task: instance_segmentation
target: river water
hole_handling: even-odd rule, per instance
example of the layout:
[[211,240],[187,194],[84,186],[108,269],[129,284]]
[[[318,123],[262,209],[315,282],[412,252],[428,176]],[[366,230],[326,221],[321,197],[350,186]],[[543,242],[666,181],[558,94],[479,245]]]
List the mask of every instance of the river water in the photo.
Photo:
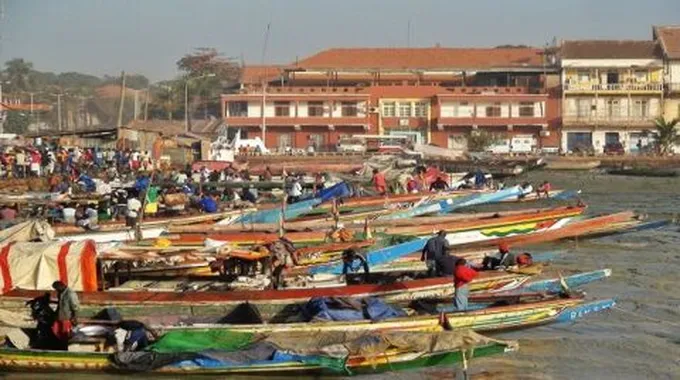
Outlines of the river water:
[[[495,335],[499,338],[517,340],[520,344],[519,351],[508,355],[474,360],[470,364],[470,379],[615,379],[680,379],[680,248],[680,234],[678,225],[655,231],[644,231],[592,240],[545,245],[541,250],[567,250],[552,265],[552,269],[559,270],[565,275],[573,272],[607,268],[613,269],[613,276],[605,281],[588,285],[586,289],[590,298],[617,298],[617,308],[602,314],[591,315],[572,324],[549,326]],[[583,190],[582,199],[589,205],[588,214],[595,214],[631,210],[647,214],[650,219],[671,218],[680,214],[680,178],[647,178],[612,176],[587,172],[560,172],[536,171],[515,180],[529,180],[535,183],[548,179],[556,188],[579,189]],[[369,379],[452,379],[455,371],[450,368],[433,368],[412,372],[400,372],[365,377]],[[109,376],[70,376],[75,379],[101,379]],[[36,375],[17,375],[24,379],[35,379]],[[55,376],[40,376],[47,379]]]

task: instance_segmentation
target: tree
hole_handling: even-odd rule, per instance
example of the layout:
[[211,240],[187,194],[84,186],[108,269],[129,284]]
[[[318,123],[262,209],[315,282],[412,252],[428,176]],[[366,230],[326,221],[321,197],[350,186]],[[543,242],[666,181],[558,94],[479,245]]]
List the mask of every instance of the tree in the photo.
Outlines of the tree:
[[180,94],[183,94],[183,84],[179,81],[163,81],[154,85],[151,89],[151,94],[152,102],[150,106],[151,115],[161,115],[169,120],[173,120],[173,114],[179,110],[179,106],[182,102]]
[[[211,108],[212,113],[219,114],[219,105],[218,98],[222,91],[223,87],[230,86],[238,82],[241,72],[239,65],[233,58],[226,57],[222,55],[214,48],[197,48],[193,53],[187,54],[177,61],[177,67],[183,74],[183,83],[187,80],[193,98],[198,95],[202,95],[206,97],[205,106],[206,111]],[[196,109],[197,101],[191,101],[189,107],[190,112]],[[199,80],[189,80],[192,78],[197,78],[214,73],[214,77],[203,78]]]
[[4,80],[9,81],[8,88],[9,92],[28,91],[32,89],[30,74],[32,73],[33,64],[21,58],[15,58],[5,63]]
[[468,150],[471,152],[483,152],[487,150],[490,146],[494,144],[499,140],[497,136],[491,133],[484,131],[480,131],[476,133],[471,133],[468,139]]
[[4,123],[3,128],[4,133],[23,134],[27,132],[28,126],[30,122],[30,117],[26,113],[18,111],[7,111],[6,119]]
[[680,143],[680,135],[676,127],[680,119],[675,119],[668,121],[664,117],[660,117],[655,120],[656,133],[655,137],[659,152],[660,155],[665,155],[672,152],[673,146]]

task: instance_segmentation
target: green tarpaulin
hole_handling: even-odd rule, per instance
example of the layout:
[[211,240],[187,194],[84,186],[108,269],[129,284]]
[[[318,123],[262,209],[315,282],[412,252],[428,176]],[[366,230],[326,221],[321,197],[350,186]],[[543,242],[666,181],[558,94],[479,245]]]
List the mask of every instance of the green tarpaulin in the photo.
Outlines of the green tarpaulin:
[[170,331],[166,333],[150,347],[151,350],[162,353],[181,352],[198,352],[208,350],[232,351],[241,349],[251,344],[254,339],[254,334],[247,332],[240,332],[224,330],[200,330]]

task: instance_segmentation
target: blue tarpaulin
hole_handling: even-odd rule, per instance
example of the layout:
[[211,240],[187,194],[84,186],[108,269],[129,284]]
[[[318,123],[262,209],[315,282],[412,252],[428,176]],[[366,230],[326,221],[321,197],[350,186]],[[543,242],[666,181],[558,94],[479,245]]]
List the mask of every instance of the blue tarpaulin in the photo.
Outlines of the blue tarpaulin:
[[303,308],[303,314],[309,319],[319,319],[337,321],[363,320],[368,319],[375,321],[404,316],[406,315],[403,311],[395,308],[385,303],[381,299],[370,297],[366,298],[361,301],[361,309],[353,308],[335,299],[326,297],[314,297]]

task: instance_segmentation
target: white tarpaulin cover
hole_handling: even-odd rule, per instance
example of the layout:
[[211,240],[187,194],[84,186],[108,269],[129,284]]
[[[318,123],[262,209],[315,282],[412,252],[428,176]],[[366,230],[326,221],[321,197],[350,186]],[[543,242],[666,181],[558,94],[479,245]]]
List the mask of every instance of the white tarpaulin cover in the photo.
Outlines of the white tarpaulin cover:
[[3,294],[15,288],[31,290],[52,290],[52,282],[59,280],[65,283],[72,289],[78,291],[97,291],[96,250],[95,242],[89,240],[78,242],[48,242],[42,243],[20,242],[3,244],[0,248],[0,276]]

